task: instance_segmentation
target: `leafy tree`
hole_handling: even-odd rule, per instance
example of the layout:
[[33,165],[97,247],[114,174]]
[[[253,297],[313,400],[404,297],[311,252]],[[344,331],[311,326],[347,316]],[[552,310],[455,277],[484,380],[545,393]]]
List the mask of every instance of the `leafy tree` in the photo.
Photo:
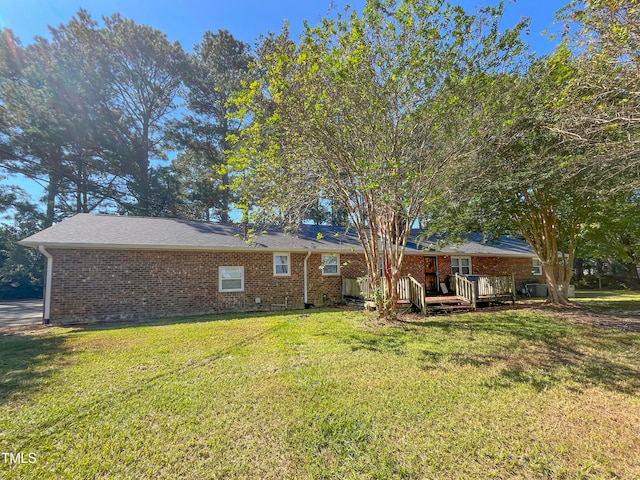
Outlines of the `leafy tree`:
[[485,108],[504,118],[501,127],[492,132],[484,148],[480,148],[477,155],[458,165],[459,175],[465,175],[468,181],[463,187],[453,189],[453,194],[471,214],[467,214],[466,220],[494,233],[510,232],[522,236],[540,259],[549,289],[549,300],[554,303],[567,303],[568,286],[571,278],[579,234],[594,210],[591,202],[596,198],[601,183],[594,181],[593,171],[589,167],[589,152],[584,146],[562,141],[564,137],[552,127],[557,126],[556,105],[561,93],[574,74],[566,50],[560,49],[556,54],[548,58],[533,61],[525,73],[496,78],[495,88],[485,102]]
[[51,42],[40,38],[24,49],[9,31],[5,31],[0,44],[1,62],[0,93],[3,109],[1,127],[4,167],[36,179],[44,178],[47,194],[46,226],[52,224],[56,215],[74,212],[86,212],[100,207],[111,208],[115,203],[128,212],[151,214],[152,159],[163,159],[162,141],[164,124],[176,107],[181,68],[184,56],[178,43],[171,44],[162,33],[149,27],[138,25],[117,15],[105,19],[101,29],[86,11],[81,10],[69,23],[51,30]]
[[640,262],[640,194],[636,191],[629,192],[623,191],[600,201],[597,209],[591,219],[590,223],[586,225],[582,233],[578,250],[578,255],[583,258],[603,261],[604,260],[619,262],[624,269],[626,284],[631,288],[640,289],[640,279],[638,275],[637,266]]
[[170,43],[163,33],[150,27],[136,24],[116,14],[104,19],[104,28],[100,30],[96,52],[100,56],[107,81],[109,109],[118,113],[114,120],[114,130],[122,147],[120,160],[123,175],[127,180],[127,188],[135,203],[121,202],[132,213],[150,216],[152,199],[151,159],[162,160],[165,156],[161,148],[166,124],[177,108],[177,97],[181,83],[180,71],[184,62],[184,53],[179,43]]
[[173,141],[187,150],[174,163],[186,177],[191,200],[197,203],[202,212],[199,216],[209,221],[212,215],[223,221],[229,221],[229,212],[232,201],[229,188],[229,175],[223,167],[227,164],[226,152],[230,147],[226,138],[231,134],[237,134],[240,121],[229,116],[235,111],[234,105],[229,102],[233,93],[241,89],[241,84],[249,79],[249,63],[251,59],[248,45],[236,39],[226,30],[221,30],[216,33],[206,32],[201,43],[195,46],[183,73],[183,79],[187,89],[186,100],[190,113],[180,120],[173,123],[170,134]]
[[[262,45],[256,65],[261,75],[237,98],[240,119],[249,116],[253,122],[239,134],[239,147],[230,165],[242,174],[237,176],[237,186],[244,186],[244,198],[251,198],[257,187],[260,195],[255,210],[266,215],[275,213],[290,222],[299,220],[319,197],[341,204],[360,238],[374,287],[383,284],[385,297],[378,299],[379,311],[394,314],[397,307],[397,284],[410,229],[433,200],[447,166],[468,156],[483,131],[491,126],[481,107],[483,92],[491,86],[492,78],[479,73],[509,70],[509,61],[519,45],[517,41],[518,30],[498,31],[501,7],[484,9],[476,15],[468,15],[459,7],[452,7],[441,1],[408,0],[403,2],[389,1],[368,2],[361,17],[350,9],[336,19],[324,19],[317,28],[306,27],[298,45],[290,41],[286,29],[279,37],[268,37]],[[382,260],[383,276],[378,272]]]
[[67,119],[64,112],[59,109],[56,97],[56,92],[49,88],[51,84],[48,72],[53,68],[48,45],[43,39],[25,50],[9,30],[4,30],[0,38],[0,101],[2,105],[2,155],[3,167],[10,172],[19,172],[31,178],[45,177],[46,185],[46,226],[53,224],[55,213],[55,200],[66,172],[64,160],[67,144]]
[[19,240],[41,229],[44,222],[44,218],[35,205],[29,202],[23,191],[17,187],[12,186],[5,188],[0,188],[0,209],[3,213],[3,222],[0,226],[0,299],[15,298],[34,298],[42,295],[44,264],[40,254],[32,249],[26,248],[18,244]]
[[348,218],[345,210],[339,203],[324,201],[322,199],[318,199],[315,203],[312,203],[304,216],[304,220],[312,221],[316,225],[327,224],[337,226],[348,226]]
[[567,24],[565,40],[572,51],[576,72],[563,93],[564,100],[557,113],[563,120],[556,125],[556,130],[569,140],[589,145],[595,165],[599,165],[600,175],[616,179],[618,190],[637,187],[640,176],[640,0],[615,1],[603,0],[574,0],[558,14]]

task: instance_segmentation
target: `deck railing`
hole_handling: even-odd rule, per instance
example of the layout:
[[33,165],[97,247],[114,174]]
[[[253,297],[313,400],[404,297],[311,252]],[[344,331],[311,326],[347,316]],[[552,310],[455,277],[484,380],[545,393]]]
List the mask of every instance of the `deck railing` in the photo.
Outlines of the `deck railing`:
[[[477,275],[463,276],[456,274],[454,278],[454,286],[456,295],[468,301],[476,309],[478,301],[490,301],[499,297],[510,297],[514,302],[516,293],[514,276],[497,276]],[[424,313],[426,312],[425,287],[410,275],[399,278],[397,287],[400,300],[408,300]],[[356,279],[342,277],[342,294],[346,297],[359,298],[368,301],[375,300],[375,292],[368,277],[363,277]]]
[[495,276],[477,275],[478,289],[479,296],[505,296],[510,295],[515,296],[515,291],[514,276]]
[[[422,311],[426,310],[425,301],[425,297],[424,286],[417,281],[411,275],[400,277],[397,286],[399,300],[409,300]],[[365,300],[373,300],[375,297],[371,281],[366,277],[354,279],[343,277],[342,282],[342,290],[343,296],[347,296],[355,298],[359,298]]]
[[478,288],[479,287],[478,282],[470,280],[467,277],[456,274],[454,276],[454,284],[456,295],[466,300],[471,304],[474,309],[477,307],[478,293],[479,295]]
[[426,313],[425,287],[410,275],[406,277],[401,277],[402,279],[407,278],[406,282],[408,287],[408,298],[415,306],[419,308],[422,313]]
[[500,297],[510,297],[514,302],[516,293],[515,288],[515,280],[513,275],[509,276],[498,276],[478,275],[462,276],[455,274],[454,281],[456,294],[470,302],[475,308],[478,301],[484,299],[494,299]]
[[374,297],[373,293],[374,293],[371,282],[367,277],[353,278],[342,277],[342,293],[344,297],[348,297],[359,298],[365,300],[372,300]]

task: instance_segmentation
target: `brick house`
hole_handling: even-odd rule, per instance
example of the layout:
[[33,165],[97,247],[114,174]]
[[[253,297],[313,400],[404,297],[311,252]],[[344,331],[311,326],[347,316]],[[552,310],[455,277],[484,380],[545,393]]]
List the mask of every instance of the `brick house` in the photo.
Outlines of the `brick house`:
[[[45,292],[45,321],[56,323],[120,320],[225,312],[270,310],[273,305],[287,304],[287,308],[303,308],[306,303],[319,306],[342,302],[342,277],[355,278],[366,275],[367,270],[355,230],[329,226],[303,225],[296,234],[288,234],[276,228],[252,233],[247,237],[238,225],[189,221],[172,219],[79,214],[23,240],[20,244],[39,249],[47,258],[47,278]],[[407,248],[402,275],[410,274],[426,286],[426,291],[437,293],[439,283],[446,283],[452,274],[514,275],[517,282],[529,281],[542,273],[536,258],[526,243],[505,236],[497,243],[484,243],[480,235],[472,235],[466,243],[436,250],[433,243],[419,240],[420,231],[416,230]]]

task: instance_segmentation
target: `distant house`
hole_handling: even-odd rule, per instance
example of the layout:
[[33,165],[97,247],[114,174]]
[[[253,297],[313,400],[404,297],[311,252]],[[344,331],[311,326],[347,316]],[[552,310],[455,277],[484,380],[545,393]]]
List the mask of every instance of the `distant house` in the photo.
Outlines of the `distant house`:
[[[320,306],[342,302],[342,277],[355,278],[366,275],[367,270],[359,240],[354,230],[330,226],[302,225],[296,234],[288,234],[277,228],[253,232],[247,240],[240,226],[230,224],[208,223],[174,219],[79,214],[23,240],[23,245],[39,249],[47,258],[47,279],[45,291],[45,319],[55,323],[124,320],[223,312],[269,311],[274,305],[294,309],[310,305]],[[446,284],[452,275],[513,275],[520,284],[543,273],[534,254],[525,242],[505,237],[494,243],[483,243],[481,235],[471,235],[466,243],[435,250],[434,243],[418,241],[420,232],[416,230],[408,244],[402,274],[410,274],[425,287],[426,292],[438,293],[441,284]]]

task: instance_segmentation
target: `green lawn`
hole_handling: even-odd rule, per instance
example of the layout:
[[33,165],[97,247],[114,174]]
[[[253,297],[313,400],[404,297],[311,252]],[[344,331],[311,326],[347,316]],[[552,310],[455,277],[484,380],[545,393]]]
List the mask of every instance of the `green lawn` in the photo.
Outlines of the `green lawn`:
[[576,479],[640,478],[640,334],[573,325],[552,319],[536,309],[413,319],[413,323],[379,324],[373,315],[343,310],[321,310],[272,315],[183,319],[152,324],[56,328],[0,333],[0,452],[35,453],[35,463],[13,465],[0,457],[0,478],[57,479],[61,478],[190,479],[233,478],[279,479],[330,478],[400,478],[467,479],[543,478]]
[[640,315],[640,292],[624,291],[584,290],[582,291],[577,291],[575,302],[588,308],[599,312],[614,311],[621,313],[634,313]]

